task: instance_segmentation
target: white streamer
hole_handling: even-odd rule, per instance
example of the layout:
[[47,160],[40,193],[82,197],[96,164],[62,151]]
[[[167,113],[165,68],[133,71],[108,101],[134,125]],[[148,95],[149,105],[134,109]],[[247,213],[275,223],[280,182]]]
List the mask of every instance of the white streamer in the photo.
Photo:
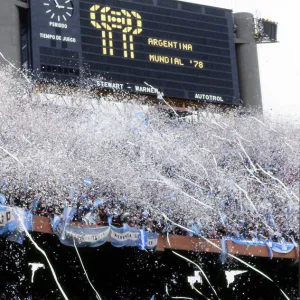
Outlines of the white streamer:
[[1,149],[15,160],[24,167],[25,166],[21,163],[23,162],[19,162],[21,161],[15,156],[8,151],[2,147],[0,145],[0,149]]
[[253,163],[251,159],[245,150],[239,138],[237,138],[239,142],[239,146],[240,146],[243,152],[244,152],[253,168],[256,173],[257,169]]
[[[61,286],[58,280],[55,272],[53,267],[50,262],[47,255],[44,250],[40,248],[36,242],[34,240],[26,228],[23,222],[23,221],[17,211],[13,208],[13,209],[17,216],[26,234],[34,246],[35,246],[37,250],[41,252],[46,259],[47,262],[49,266],[55,281],[60,291],[65,299],[68,300],[68,298]],[[6,59],[2,53],[0,51],[0,56],[14,69],[21,73],[21,75],[25,78],[28,83],[32,83],[31,82],[25,74],[20,70],[13,65],[10,61]],[[0,147],[1,149],[13,158],[20,164],[24,167],[24,166],[19,160],[19,159],[6,150],[4,148]]]
[[193,289],[199,294],[205,298],[205,299],[210,300],[209,298],[208,298],[202,293],[197,289],[194,287],[194,286],[193,284],[192,289]]
[[[163,100],[166,105],[171,108],[172,112],[173,111],[176,116],[178,116],[178,115],[171,105],[168,104],[162,96],[162,98]],[[155,88],[146,82],[144,82],[145,84],[154,89],[155,89]]]
[[95,291],[97,299],[100,300],[101,300],[101,298],[99,294],[95,288],[94,287],[89,278],[83,263],[80,255],[76,245],[74,237],[73,236],[73,241],[75,249],[81,264],[84,271],[85,276],[86,276],[89,283],[93,290]]
[[[278,182],[284,189],[288,191],[288,189],[284,184],[282,181],[275,177],[270,174],[264,170],[263,169],[258,163],[258,165],[259,169],[265,174],[270,177],[274,180]],[[299,197],[298,197],[293,193],[292,192],[293,196],[298,200],[299,203]]]
[[[194,262],[180,254],[172,250],[173,253],[178,256],[184,259],[198,267],[198,269],[199,269],[206,280],[207,281],[214,292],[218,299],[221,299],[218,296],[216,291],[212,285],[204,272],[200,266]],[[171,246],[169,238],[169,234],[167,232],[167,240],[170,247],[171,249]]]
[[[279,287],[272,279],[262,272],[249,264],[241,259],[229,253],[227,253],[228,255],[229,256],[237,260],[243,264],[247,266],[256,272],[260,274],[270,281],[274,283],[279,289],[286,298],[288,300],[290,300],[290,298],[285,294],[283,290],[279,288]],[[173,224],[189,232],[193,233],[197,236],[201,237],[202,238],[210,244],[215,247],[221,251],[223,250],[218,246],[205,237],[198,234],[192,230],[185,227],[181,225],[176,223],[168,218],[165,213],[161,213],[163,217]]]
[[41,252],[46,259],[48,264],[50,268],[54,279],[57,285],[63,296],[66,300],[68,300],[68,298],[64,291],[63,290],[58,280],[55,272],[54,269],[51,264],[50,261],[47,256],[44,250],[39,247],[36,242],[35,242],[30,234],[26,228],[23,222],[23,221],[17,211],[13,208],[14,211],[18,217],[19,220],[26,234],[32,243],[36,248],[37,250]]
[[169,294],[167,284],[166,286],[166,294],[172,298],[173,299],[181,299],[194,300],[193,298],[186,297],[176,296],[172,296]]
[[32,83],[31,82],[25,74],[15,66],[8,60],[6,59],[2,53],[3,52],[0,52],[0,56],[13,68],[22,74],[22,75],[26,80],[28,83]]
[[[206,204],[192,196],[181,190],[181,189],[174,186],[171,186],[163,176],[163,183],[167,185],[168,186],[172,187],[172,188],[177,190],[184,195],[189,198],[196,201],[197,202],[207,208],[212,210],[214,209],[213,207]],[[158,176],[162,177],[159,173]]]

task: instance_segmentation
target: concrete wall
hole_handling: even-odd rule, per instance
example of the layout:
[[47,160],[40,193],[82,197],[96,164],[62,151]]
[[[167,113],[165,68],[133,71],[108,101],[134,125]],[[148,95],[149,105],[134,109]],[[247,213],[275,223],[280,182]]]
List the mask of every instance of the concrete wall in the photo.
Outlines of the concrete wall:
[[[20,35],[19,12],[19,8],[17,7],[27,8],[27,4],[16,0],[0,0],[0,51],[4,56],[18,67],[20,67],[21,56],[20,41]],[[3,61],[0,57],[0,62],[4,62]]]
[[237,25],[236,38],[236,52],[238,69],[239,83],[241,97],[244,106],[253,107],[262,110],[262,100],[260,80],[259,67],[257,47],[256,41],[254,37],[254,16],[250,13],[235,13],[234,16],[235,25]]

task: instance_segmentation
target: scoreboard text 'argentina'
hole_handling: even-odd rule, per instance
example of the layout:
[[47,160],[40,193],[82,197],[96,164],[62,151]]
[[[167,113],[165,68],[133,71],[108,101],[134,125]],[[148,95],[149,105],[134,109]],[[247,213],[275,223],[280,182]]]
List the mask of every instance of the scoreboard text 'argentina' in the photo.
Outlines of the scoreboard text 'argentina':
[[31,0],[31,31],[32,67],[42,78],[74,82],[89,77],[101,88],[127,91],[148,94],[156,94],[156,90],[144,84],[146,82],[163,92],[167,97],[227,104],[239,104],[239,93],[233,29],[233,16],[230,10],[171,0],[35,0]]

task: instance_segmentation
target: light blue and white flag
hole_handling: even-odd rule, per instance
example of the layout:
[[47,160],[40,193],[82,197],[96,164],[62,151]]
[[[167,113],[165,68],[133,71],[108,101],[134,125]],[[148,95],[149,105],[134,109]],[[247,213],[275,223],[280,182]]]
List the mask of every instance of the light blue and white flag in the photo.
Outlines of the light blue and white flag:
[[27,211],[19,207],[9,207],[0,205],[0,236],[7,237],[8,240],[17,242],[22,244],[25,237],[25,232],[24,228],[29,231],[33,231],[33,216],[31,211]]
[[56,215],[55,214],[53,218],[52,218],[50,223],[51,223],[52,228],[53,232],[56,232],[57,227],[60,222],[61,222],[62,218],[62,216]]
[[65,207],[64,210],[63,215],[63,219],[66,224],[72,221],[76,212],[76,208],[72,207]]
[[136,113],[136,118],[141,121],[141,122],[147,126],[149,125],[149,119],[147,119],[146,115],[144,113],[140,112]]
[[128,227],[124,226],[120,228],[110,225],[111,231],[111,244],[115,247],[123,247],[127,246],[128,240]]
[[17,222],[17,226],[16,230],[20,232],[23,232],[25,227],[27,231],[32,231],[33,229],[33,216],[32,212],[28,210],[24,210],[23,208],[17,207],[13,207],[13,212],[14,218]]
[[6,203],[6,197],[2,194],[0,194],[0,204],[5,205]]
[[146,249],[152,250],[153,249],[157,246],[158,240],[158,236],[160,236],[156,233],[147,233],[147,236]]
[[12,209],[13,208],[2,205],[0,205],[0,236],[5,236],[7,235],[9,231],[15,231],[17,227],[17,218],[16,220]]
[[147,211],[143,211],[142,214],[144,217],[148,217],[149,216],[149,212]]
[[[127,238],[127,242],[126,246],[135,247],[139,246],[138,245],[139,231],[140,230],[134,227],[131,227],[126,224],[127,226],[127,233],[128,231]],[[124,225],[123,226],[124,228]]]
[[[247,240],[235,239],[236,238],[232,239],[233,243],[234,243],[247,246],[267,246],[269,251],[271,250],[278,253],[282,253],[284,254],[288,253],[294,249],[295,247],[294,243],[282,241],[284,242],[281,243],[277,242],[273,242],[268,244],[266,244],[266,241],[262,240]],[[271,258],[270,252],[269,255]]]
[[91,225],[97,225],[97,214],[90,212],[88,212],[82,219],[82,221],[84,224]]
[[25,238],[26,235],[25,232],[20,232],[17,231],[13,232],[9,232],[11,233],[7,236],[6,240],[13,242],[17,242],[19,244],[23,244],[23,242]]
[[61,232],[60,240],[64,240],[65,238],[65,229],[68,224],[73,220],[76,210],[74,207],[65,207],[63,213],[63,230]]
[[270,260],[271,259],[273,258],[273,253],[272,248],[273,244],[271,240],[266,240],[265,243],[268,250]]
[[84,185],[88,185],[92,184],[93,180],[90,178],[85,178],[84,181]]
[[223,236],[220,242],[221,248],[220,260],[222,264],[225,264],[227,256],[227,247],[226,240]]
[[220,222],[225,226],[226,226],[228,222],[227,223],[228,219],[227,221],[227,216],[224,214],[220,216]]
[[129,227],[127,224],[123,224],[123,228],[114,227],[116,226],[111,225],[111,244],[116,247],[121,247],[132,246],[130,247],[138,246],[139,234],[139,230],[133,227]]
[[291,252],[295,247],[296,246],[292,243],[288,243],[283,240],[281,243],[273,243],[272,251],[273,250],[275,252],[285,254]]
[[112,223],[113,216],[111,215],[109,216],[108,217],[108,224],[111,225]]
[[95,207],[93,208],[98,208],[99,206],[103,206],[104,202],[102,201],[104,200],[98,199],[96,201],[95,199],[93,206]]
[[140,229],[139,232],[139,241],[138,248],[141,250],[146,250],[147,239],[147,235],[144,229]]
[[31,207],[32,211],[36,211],[38,207],[39,201],[37,197],[35,197],[33,203],[32,201],[32,206]]
[[102,227],[89,228],[85,227],[80,227],[72,225],[66,225],[65,227],[60,223],[57,227],[57,234],[62,244],[69,246],[74,246],[74,240],[77,247],[98,247],[104,244],[109,239],[110,235],[110,226]]

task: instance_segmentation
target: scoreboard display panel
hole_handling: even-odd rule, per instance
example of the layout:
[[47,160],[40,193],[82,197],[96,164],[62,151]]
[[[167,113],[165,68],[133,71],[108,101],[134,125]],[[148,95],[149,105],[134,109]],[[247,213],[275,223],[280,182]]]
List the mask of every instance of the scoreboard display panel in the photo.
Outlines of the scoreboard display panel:
[[224,104],[239,104],[239,92],[234,40],[232,11],[224,9],[172,0],[30,0],[31,35],[31,66],[40,78],[59,80],[69,82],[81,82],[89,78],[101,89],[125,90],[145,94],[156,94],[157,90],[162,91],[166,97]]

